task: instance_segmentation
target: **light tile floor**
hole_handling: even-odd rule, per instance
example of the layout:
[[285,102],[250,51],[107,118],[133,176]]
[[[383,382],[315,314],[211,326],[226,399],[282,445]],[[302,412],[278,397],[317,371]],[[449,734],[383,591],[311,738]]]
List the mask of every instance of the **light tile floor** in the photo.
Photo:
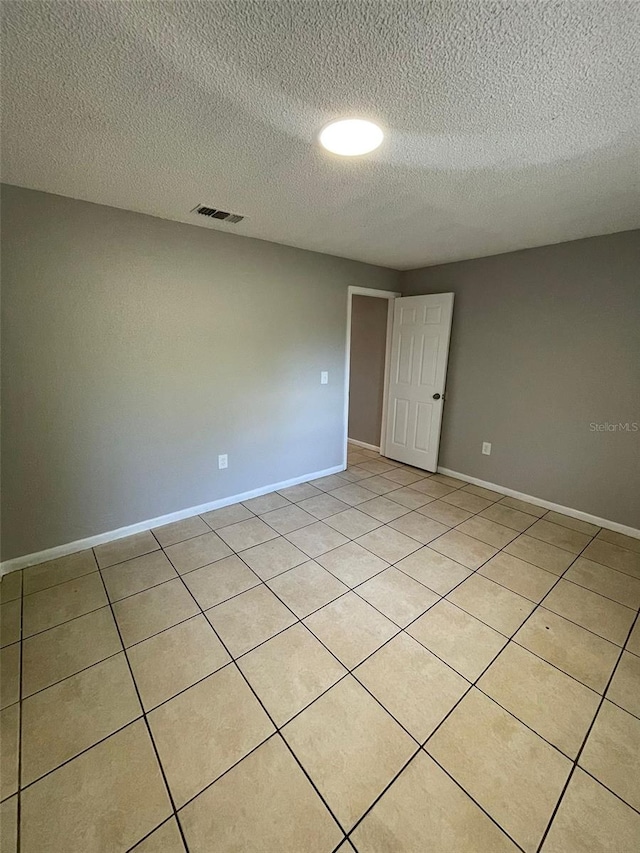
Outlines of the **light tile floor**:
[[640,847],[640,548],[638,541],[448,477],[419,471],[350,447],[349,470],[8,575],[2,581],[0,845],[3,853],[125,853],[257,851],[261,853],[412,853],[637,851]]

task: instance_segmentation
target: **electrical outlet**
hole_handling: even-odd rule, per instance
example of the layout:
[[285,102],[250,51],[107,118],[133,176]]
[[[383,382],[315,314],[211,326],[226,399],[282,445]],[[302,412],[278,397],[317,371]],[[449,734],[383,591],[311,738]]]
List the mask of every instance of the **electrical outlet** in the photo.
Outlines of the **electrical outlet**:
[[221,469],[226,469],[228,466],[228,455],[226,454],[222,454],[218,456],[218,468]]
[[485,455],[491,455],[491,447],[492,447],[491,443],[487,442],[483,442],[482,445],[482,454]]
[[328,384],[328,371],[322,371],[321,374],[321,381],[320,379],[321,384]]

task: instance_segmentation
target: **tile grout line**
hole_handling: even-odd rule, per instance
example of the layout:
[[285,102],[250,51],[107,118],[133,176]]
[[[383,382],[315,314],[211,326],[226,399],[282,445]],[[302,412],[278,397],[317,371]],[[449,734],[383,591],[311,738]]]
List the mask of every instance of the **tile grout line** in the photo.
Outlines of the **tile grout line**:
[[[606,695],[612,682],[626,645],[638,620],[640,614],[637,614],[629,629],[626,640],[621,649],[600,699],[598,706],[571,767],[567,778],[537,848],[537,853],[540,853],[552,826],[557,813],[560,807],[583,752],[606,699]],[[611,791],[617,798],[631,808],[635,813],[640,814],[639,810],[632,806],[618,795]],[[611,790],[598,779],[595,780],[607,790]]]
[[18,693],[19,709],[18,750],[17,802],[16,817],[17,824],[16,829],[16,853],[20,853],[22,844],[22,787],[21,783],[22,771],[23,716],[22,682],[23,674],[23,654],[24,650],[23,641],[24,599],[24,578],[22,575],[20,584],[21,594],[20,619],[20,630],[19,671],[19,689]]
[[[299,760],[282,734],[280,729],[249,681],[234,657],[197,601],[183,580],[184,586],[207,621],[215,635],[231,659],[232,663],[275,729],[275,732],[255,747],[256,749],[268,740],[275,734],[278,734],[324,805],[340,830],[346,836],[344,829],[334,813],[302,764]],[[182,809],[215,783],[218,779],[215,779],[193,797],[181,806]],[[237,764],[244,759],[246,755],[240,758]],[[179,816],[177,815],[178,822],[180,822]],[[227,772],[233,768],[228,768]]]
[[[168,796],[169,802],[177,821],[180,834],[186,851],[189,853],[189,849],[181,826],[177,818],[177,813],[176,806],[159,753],[147,716],[129,658],[126,647],[125,647],[119,625],[116,619],[111,602],[109,600],[109,605],[112,617],[116,626],[129,671],[130,676],[134,686],[145,725],[165,787]],[[102,576],[102,570],[99,569],[101,581],[104,589],[105,595],[109,598],[105,582]]]

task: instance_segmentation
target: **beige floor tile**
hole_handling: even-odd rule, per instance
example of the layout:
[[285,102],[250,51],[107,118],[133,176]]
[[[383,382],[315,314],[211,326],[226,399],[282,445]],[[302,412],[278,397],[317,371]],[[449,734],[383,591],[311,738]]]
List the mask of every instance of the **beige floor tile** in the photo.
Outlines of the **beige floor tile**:
[[522,534],[505,547],[504,552],[551,572],[556,575],[561,575],[575,559],[575,555],[555,546],[524,534]]
[[204,522],[202,518],[196,515],[192,517],[155,528],[152,531],[155,537],[163,548],[203,534],[209,533],[211,528]]
[[611,543],[597,537],[587,547],[581,556],[592,560],[614,569],[624,572],[637,578],[640,578],[640,552],[627,549]]
[[325,523],[331,527],[337,530],[349,539],[354,539],[367,533],[381,526],[381,522],[368,515],[356,508],[349,508],[345,510],[325,519]]
[[[178,573],[183,574],[212,563],[231,555],[232,551],[216,532],[210,532],[170,546],[165,549],[166,554]],[[253,524],[253,519],[239,524]],[[232,528],[224,528],[223,532]]]
[[640,553],[640,538],[633,537],[607,529],[601,529],[598,534],[598,538],[612,544],[616,545],[625,549],[635,551],[636,553]]
[[443,497],[444,502],[473,513],[477,513],[485,509],[491,505],[492,501],[486,499],[462,490],[456,490]]
[[591,536],[558,524],[554,524],[548,520],[546,515],[544,518],[537,521],[527,531],[528,535],[575,554],[578,554],[589,543]]
[[536,850],[571,769],[571,762],[515,718],[474,688],[460,703],[427,743],[426,749],[499,824],[528,853]]
[[9,646],[4,647],[0,653],[0,709],[19,701],[20,697],[20,644],[16,643]]
[[142,712],[124,651],[24,700],[22,715],[22,745],[21,784],[25,786],[87,749],[140,716]]
[[496,548],[460,532],[456,529],[448,532],[430,543],[430,547],[470,569],[476,569],[497,553]]
[[82,551],[44,563],[25,569],[23,573],[24,587],[24,594],[28,595],[33,592],[38,592],[51,586],[78,578],[98,570],[98,565],[90,547],[87,551]]
[[468,484],[464,487],[464,491],[491,501],[498,501],[503,497],[502,493],[474,484]]
[[514,592],[538,603],[557,581],[557,576],[538,567],[503,552],[499,552],[479,569],[478,574],[491,579]]
[[364,853],[452,853],[515,853],[518,849],[508,838],[429,756],[421,751],[411,762],[356,829],[352,836],[358,850]]
[[424,474],[415,471],[402,468],[396,468],[380,475],[401,486],[407,486],[424,479]]
[[[389,479],[382,475],[378,475],[360,481],[360,484],[376,494],[381,496],[392,492],[402,487],[400,484]],[[400,469],[392,469],[395,471]]]
[[18,796],[13,796],[0,804],[0,849],[5,853],[17,853],[17,814]]
[[629,651],[637,655],[640,655],[640,620],[637,620],[629,638],[628,639],[625,647],[627,651]]
[[275,729],[235,666],[227,666],[150,712],[148,719],[168,782],[178,809],[270,735]]
[[583,628],[540,606],[530,617],[514,637],[516,642],[578,680],[600,693],[604,691],[620,651],[619,647],[597,636]]
[[506,638],[491,628],[446,600],[441,600],[407,629],[408,633],[470,681],[475,680],[506,643]]
[[308,561],[268,581],[267,585],[299,618],[303,618],[349,590],[347,587],[315,561]]
[[324,646],[302,624],[294,625],[239,659],[238,665],[278,726],[282,725],[309,704],[346,674],[346,670]]
[[640,607],[640,579],[631,576],[579,556],[564,575],[565,579],[571,581],[624,605],[635,608]]
[[[282,508],[292,506],[291,501],[277,492],[273,492],[250,499],[244,502],[243,505],[257,515],[261,515]],[[246,519],[237,519],[241,521]]]
[[242,558],[261,579],[266,580],[308,560],[306,555],[283,537],[279,537],[251,548],[242,552]]
[[0,578],[0,603],[7,603],[7,602],[20,599],[22,592],[22,585],[23,575],[22,571],[14,571]]
[[409,510],[416,510],[435,500],[433,496],[427,494],[416,490],[411,487],[403,487],[388,494],[387,498],[400,505],[405,507]]
[[93,548],[98,565],[101,569],[109,566],[159,549],[159,543],[150,531],[144,531],[137,534],[100,545]]
[[509,643],[479,681],[477,686],[503,707],[571,758],[575,758],[589,727],[593,721],[601,698],[598,694],[530,652],[514,643]]
[[215,530],[250,519],[254,517],[254,513],[241,504],[238,503],[204,513],[201,516],[211,529]]
[[516,537],[519,533],[510,528],[486,518],[476,516],[459,525],[456,530],[497,548],[502,548]]
[[609,791],[577,767],[571,779],[542,848],[542,853],[637,853],[640,836],[640,816]]
[[610,686],[606,694],[607,698],[640,719],[640,657],[625,651],[620,659]]
[[258,586],[208,610],[206,615],[226,646],[234,657],[241,655],[278,633],[296,621],[296,617],[278,599],[266,586]]
[[355,586],[373,576],[387,567],[388,563],[354,542],[349,542],[318,557],[317,561],[346,584],[351,587]]
[[340,476],[344,481],[353,482],[357,482],[363,479],[369,478],[371,476],[370,472],[364,470],[350,460],[348,469],[342,472]]
[[357,543],[389,563],[395,563],[420,547],[420,542],[386,525],[357,538]]
[[303,510],[311,514],[317,519],[322,520],[348,509],[348,505],[326,493],[322,493],[317,496],[308,498],[299,502],[298,506]]
[[166,822],[133,848],[132,853],[185,853],[185,849],[177,822],[173,817]]
[[419,508],[417,512],[427,517],[437,521],[449,527],[452,527],[465,521],[471,517],[472,513],[459,508],[440,500],[435,500]]
[[456,489],[469,485],[468,482],[458,478],[456,478],[441,474],[434,474],[431,478],[432,481],[442,483]]
[[305,619],[305,623],[311,630],[347,668],[351,669],[378,648],[398,631],[397,626],[368,604],[353,593],[348,593]]
[[99,853],[103,851],[126,851],[171,814],[171,807],[149,736],[144,721],[137,721],[37,782],[23,792],[21,816],[21,853]]
[[[327,492],[329,492],[335,489],[348,485],[349,481],[340,475],[334,474],[335,475],[330,475],[310,481],[312,485],[321,490]],[[370,476],[370,472],[366,472],[368,477]]]
[[371,491],[364,487],[363,483],[369,482],[364,480],[358,483],[350,483],[330,491],[329,494],[335,498],[351,506],[355,506],[368,500],[371,500],[376,493]]
[[243,551],[267,541],[275,538],[279,535],[259,518],[253,518],[218,530],[219,534],[230,547],[236,552]]
[[0,777],[0,799],[4,799],[15,793],[18,788],[19,727],[20,729],[19,704],[13,704],[0,711],[0,755],[2,770]]
[[27,639],[23,642],[22,681],[23,696],[30,695],[94,664],[120,651],[122,647],[110,606],[100,609]]
[[395,568],[390,567],[361,585],[356,590],[358,594],[399,626],[403,628],[423,613],[438,600],[439,596],[417,581]]
[[361,463],[361,467],[374,475],[379,475],[387,473],[395,468],[399,467],[398,463],[380,459],[371,459],[373,460]]
[[236,555],[232,555],[217,562],[184,575],[184,581],[203,611],[259,584],[260,580],[254,572]]
[[379,496],[363,503],[359,505],[359,510],[364,513],[383,523],[387,523],[409,512],[409,509],[397,502],[383,496]]
[[230,658],[204,615],[198,615],[129,648],[128,655],[134,676],[145,710],[149,710],[216,671],[229,662]]
[[412,484],[411,488],[416,491],[435,499],[441,498],[451,493],[457,489],[455,487],[438,482],[429,477]]
[[458,563],[426,546],[416,551],[397,563],[396,567],[440,595],[445,595],[470,575],[470,571]]
[[595,536],[601,528],[596,525],[586,522],[582,520],[553,511],[549,511],[544,517],[544,520],[579,532],[587,535],[591,537]]
[[502,503],[498,502],[490,506],[479,514],[481,518],[486,518],[517,531],[522,532],[532,525],[536,521],[536,517],[528,513],[510,507]]
[[354,675],[411,734],[421,743],[425,741],[469,687],[468,682],[407,634],[401,633],[392,639],[354,670]]
[[102,575],[110,600],[115,601],[157,585],[171,579],[178,577],[177,573],[165,555],[163,551],[155,551],[146,555],[123,562],[102,570]]
[[425,545],[431,541],[444,533],[449,529],[448,525],[443,524],[415,511],[407,514],[391,522],[388,526],[405,534]]
[[561,579],[545,599],[544,604],[546,608],[619,645],[624,644],[635,616],[635,611],[589,590],[565,580]]
[[112,604],[114,613],[125,647],[133,645],[200,612],[193,598],[180,579],[167,582]]
[[107,604],[107,597],[99,573],[92,573],[27,596],[23,599],[23,636],[27,637],[97,609]]
[[226,853],[233,850],[266,853],[281,853],[285,851],[329,853],[335,849],[343,834],[280,737],[276,735],[263,744],[221,779],[185,807],[180,816],[191,853]]
[[378,703],[349,675],[333,687],[282,729],[282,733],[344,828],[348,831],[415,751],[416,744]]
[[636,810],[640,810],[640,773],[638,773],[638,757],[640,753],[640,719],[628,713],[605,699],[579,759],[579,765],[590,773]]
[[311,558],[315,558],[328,551],[346,543],[347,538],[323,522],[317,521],[315,523],[288,534],[286,538]]
[[547,509],[513,497],[505,496],[499,501],[500,505],[508,506],[512,508],[538,517],[542,517],[547,513]]
[[319,496],[324,491],[309,483],[302,483],[279,490],[279,493],[291,501],[297,503],[307,499]]
[[262,516],[263,521],[276,530],[279,534],[286,534],[316,522],[318,520],[314,516],[306,512],[298,506],[294,504],[290,504],[289,506],[269,512]]
[[504,635],[511,636],[520,626],[535,607],[535,603],[509,590],[478,574],[474,574],[448,594],[447,598],[459,607],[487,624]]

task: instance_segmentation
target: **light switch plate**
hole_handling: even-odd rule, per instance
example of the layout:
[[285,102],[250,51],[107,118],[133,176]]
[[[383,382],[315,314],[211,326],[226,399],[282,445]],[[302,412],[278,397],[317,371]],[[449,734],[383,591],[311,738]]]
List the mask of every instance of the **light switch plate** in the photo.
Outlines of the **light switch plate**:
[[218,456],[218,465],[219,469],[226,469],[228,466],[228,455],[226,454],[222,454]]
[[321,384],[328,384],[328,371],[322,371],[321,374]]
[[487,442],[483,442],[482,445],[482,454],[485,455],[490,455],[491,453],[491,447],[492,447],[491,443]]

